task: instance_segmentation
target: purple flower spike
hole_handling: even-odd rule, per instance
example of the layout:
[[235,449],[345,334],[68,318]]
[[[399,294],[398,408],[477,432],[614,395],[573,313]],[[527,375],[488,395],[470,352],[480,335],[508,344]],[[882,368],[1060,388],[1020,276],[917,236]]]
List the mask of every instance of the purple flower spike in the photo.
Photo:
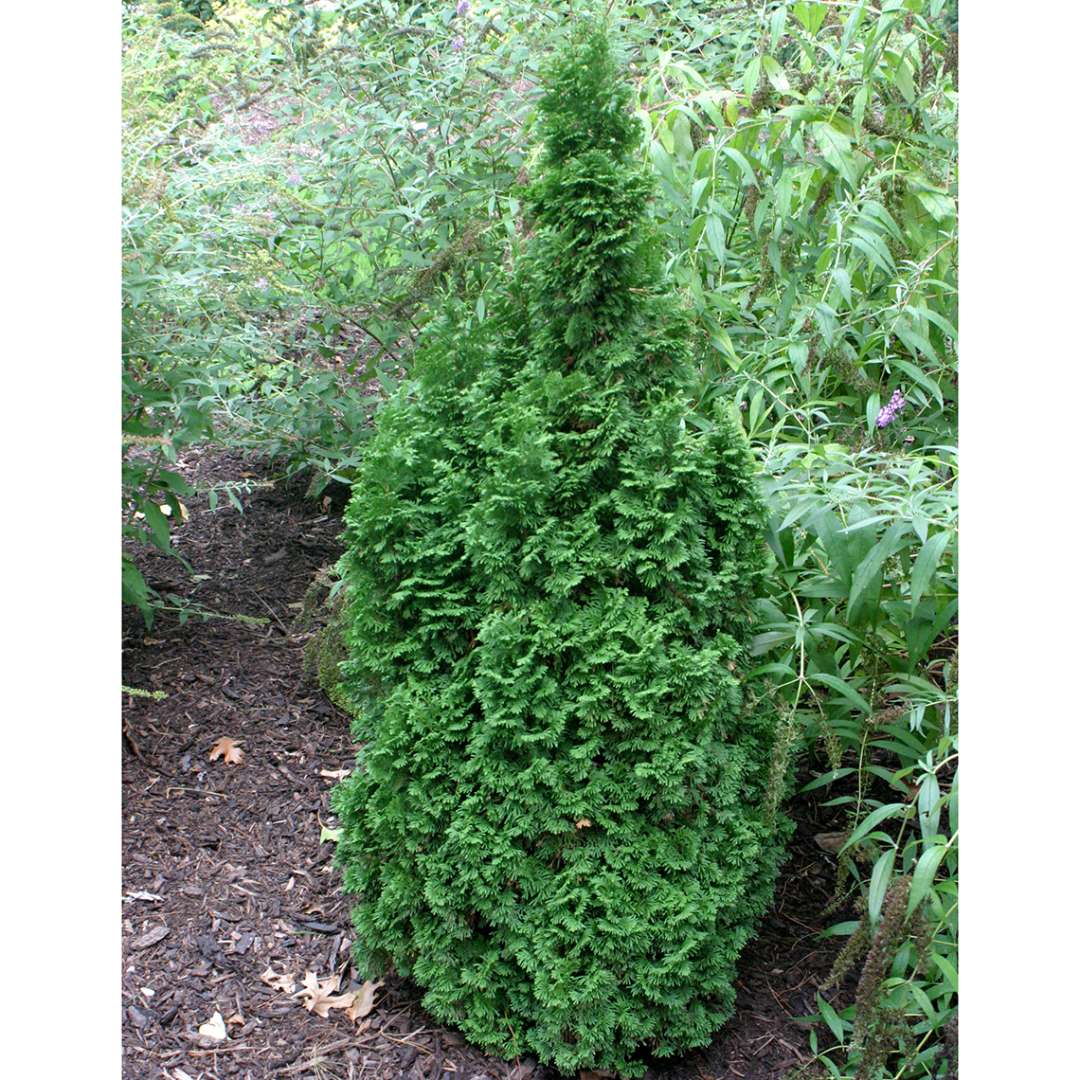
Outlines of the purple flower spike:
[[456,52],[461,51],[464,46],[464,40],[463,36],[459,35],[452,39],[451,44],[452,50]]
[[880,409],[876,420],[876,424],[879,429],[887,427],[896,417],[901,410],[905,407],[906,401],[902,395],[900,390],[896,389],[893,394],[888,403]]
[[470,9],[470,5],[469,0],[459,0],[459,1],[456,7],[456,14],[460,17],[466,15]]

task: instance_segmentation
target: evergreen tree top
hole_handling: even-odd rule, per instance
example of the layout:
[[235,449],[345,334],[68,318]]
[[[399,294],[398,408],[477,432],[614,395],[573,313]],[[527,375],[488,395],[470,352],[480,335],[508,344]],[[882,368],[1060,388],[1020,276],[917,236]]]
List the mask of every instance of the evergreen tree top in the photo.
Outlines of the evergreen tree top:
[[656,187],[652,176],[635,156],[642,132],[630,110],[630,88],[616,66],[603,24],[588,21],[576,28],[566,46],[558,52],[546,71],[547,91],[539,104],[540,132],[544,142],[540,176],[527,193],[539,235],[531,253],[544,337],[561,361],[567,347],[574,359],[610,339],[632,333],[646,293],[660,281],[660,246],[646,209]]
[[540,133],[544,143],[544,166],[553,167],[589,151],[600,151],[622,161],[633,152],[641,138],[630,109],[630,89],[618,72],[604,26],[587,20],[577,28],[568,47],[558,52],[548,67],[545,80],[549,90],[538,105],[541,115]]

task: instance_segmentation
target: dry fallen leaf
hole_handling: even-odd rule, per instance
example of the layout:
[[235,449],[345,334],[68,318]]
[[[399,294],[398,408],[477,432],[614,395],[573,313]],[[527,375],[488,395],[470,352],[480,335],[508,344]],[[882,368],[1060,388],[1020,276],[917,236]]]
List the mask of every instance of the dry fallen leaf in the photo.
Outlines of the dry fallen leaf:
[[293,994],[296,988],[295,977],[290,973],[284,972],[280,974],[275,973],[271,964],[260,976],[261,980],[266,984],[273,988],[288,994]]
[[332,995],[339,987],[339,977],[335,975],[323,980],[318,979],[315,973],[307,970],[304,977],[302,989],[291,996],[303,998],[306,1009],[324,1018],[328,1017],[330,1008],[345,1009],[351,1007],[356,996],[355,992],[337,996]]
[[222,757],[225,764],[241,764],[244,759],[244,752],[236,741],[229,737],[223,735],[214,744],[209,755],[209,760],[214,761],[217,757]]
[[218,1042],[223,1041],[227,1038],[227,1033],[224,1020],[219,1012],[215,1012],[210,1020],[201,1025],[198,1029],[199,1036]]
[[575,824],[575,828],[579,830],[585,828],[591,827],[592,823],[589,819],[585,818],[580,818]]
[[239,1013],[235,1013],[225,1020],[227,1025],[237,1025],[242,1026],[245,1022],[244,1018]]
[[123,903],[130,903],[139,900],[150,902],[161,902],[165,898],[159,894],[142,891],[137,891],[126,894],[123,898]]
[[338,770],[320,770],[320,776],[328,779],[339,780],[343,779],[349,775],[352,770],[345,768]]
[[815,834],[814,837],[815,842],[821,849],[833,854],[837,853],[844,844],[849,836],[849,832],[845,831],[837,832],[826,832]]
[[368,1015],[374,1007],[374,1001],[376,990],[384,984],[380,981],[366,981],[354,994],[354,1000],[351,1006],[347,1009],[346,1014],[350,1020],[358,1021]]

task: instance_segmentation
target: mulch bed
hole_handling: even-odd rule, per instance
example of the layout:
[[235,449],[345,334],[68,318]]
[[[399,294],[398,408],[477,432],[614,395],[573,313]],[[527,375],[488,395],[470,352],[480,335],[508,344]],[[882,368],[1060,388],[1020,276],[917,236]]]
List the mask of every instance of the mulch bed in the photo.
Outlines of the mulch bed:
[[[243,498],[242,515],[224,499],[211,513],[205,495],[189,500],[190,521],[174,528],[178,548],[202,577],[194,583],[177,561],[154,552],[138,555],[148,582],[210,610],[265,620],[257,624],[232,619],[188,620],[163,615],[149,632],[136,612],[124,611],[124,686],[167,693],[165,700],[123,697],[123,1076],[131,1080],[292,1077],[325,1080],[452,1077],[456,1080],[555,1080],[556,1074],[530,1060],[507,1062],[487,1057],[424,1014],[416,986],[389,975],[360,1031],[339,1009],[324,1019],[259,979],[263,971],[340,975],[342,992],[356,984],[350,960],[351,924],[322,827],[332,822],[328,796],[334,781],[321,775],[353,765],[347,716],[331,704],[302,667],[307,632],[296,629],[297,608],[317,571],[337,559],[340,521],[332,506],[305,502],[291,485],[269,483],[269,466],[228,453],[192,450],[178,467],[198,487],[243,479],[264,482]],[[840,827],[829,811],[803,798],[791,808],[799,827],[771,912],[742,960],[737,1013],[708,1049],[650,1069],[653,1080],[777,1080],[810,1057],[800,1016],[815,1012],[814,993],[830,967],[837,945],[823,945],[815,935],[837,917],[821,915],[832,891],[836,863],[815,844],[814,834]],[[237,740],[246,755],[239,766],[209,760],[210,748],[222,735]],[[228,1039],[212,1044],[197,1032],[217,1012],[227,1021]]]

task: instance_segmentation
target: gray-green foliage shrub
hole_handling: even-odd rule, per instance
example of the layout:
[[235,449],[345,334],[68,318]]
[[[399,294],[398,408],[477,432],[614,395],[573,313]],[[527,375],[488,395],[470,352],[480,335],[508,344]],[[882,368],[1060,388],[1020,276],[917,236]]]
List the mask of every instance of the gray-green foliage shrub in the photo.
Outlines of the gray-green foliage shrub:
[[639,130],[601,29],[580,31],[553,64],[540,110],[544,155],[525,204],[535,234],[486,318],[464,332],[450,319],[427,332],[409,380],[380,411],[346,514],[344,690],[357,706],[358,767],[335,793],[345,887],[356,895],[357,960],[373,975],[390,964],[424,988],[426,1009],[485,1047],[508,1056],[530,1052],[564,1070],[586,1067],[641,1074],[641,1051],[667,1056],[704,1043],[732,1011],[734,965],[769,897],[788,824],[774,813],[769,784],[778,725],[746,686],[748,609],[764,571],[763,517],[749,449],[737,421],[723,404],[706,416],[694,412],[695,359],[689,324],[662,273],[660,247],[646,211],[653,183],[638,159]]

